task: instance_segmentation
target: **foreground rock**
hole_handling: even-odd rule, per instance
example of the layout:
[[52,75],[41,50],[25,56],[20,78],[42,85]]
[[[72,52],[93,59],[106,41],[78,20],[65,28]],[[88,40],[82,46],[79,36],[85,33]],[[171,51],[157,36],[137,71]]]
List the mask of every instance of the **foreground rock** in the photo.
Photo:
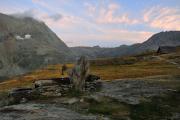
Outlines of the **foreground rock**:
[[29,103],[25,104],[14,105],[6,107],[0,109],[0,116],[1,120],[96,120],[98,116],[90,115],[83,115],[79,113],[73,111],[62,107],[57,107],[56,105],[52,104],[38,104]]

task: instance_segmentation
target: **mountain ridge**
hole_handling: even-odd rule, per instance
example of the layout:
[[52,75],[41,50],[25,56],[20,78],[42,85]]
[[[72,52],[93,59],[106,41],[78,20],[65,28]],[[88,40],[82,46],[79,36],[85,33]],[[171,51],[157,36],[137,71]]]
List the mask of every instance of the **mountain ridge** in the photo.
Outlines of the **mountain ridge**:
[[127,55],[131,55],[138,54],[148,51],[157,50],[159,46],[179,46],[180,44],[180,31],[165,31],[167,32],[163,32],[157,33],[153,35],[147,40],[142,43],[136,43],[132,45],[122,45],[118,47],[111,48],[93,47],[71,47],[71,49],[75,54],[79,56],[84,55],[88,56],[90,58],[95,59],[93,58],[104,57],[119,57]]

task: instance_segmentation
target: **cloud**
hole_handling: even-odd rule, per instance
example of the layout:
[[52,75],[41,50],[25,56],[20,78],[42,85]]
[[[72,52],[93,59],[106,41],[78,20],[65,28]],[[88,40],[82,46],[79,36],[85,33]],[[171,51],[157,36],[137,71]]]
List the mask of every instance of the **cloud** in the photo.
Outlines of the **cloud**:
[[[86,6],[85,8],[87,9],[89,14],[93,19],[92,21],[87,19],[88,18],[83,18],[83,16],[78,16],[80,17],[71,14],[63,13],[55,13],[51,15],[44,15],[40,18],[54,31],[55,31],[58,36],[70,46],[89,45],[93,45],[102,44],[106,46],[112,46],[110,45],[118,46],[121,44],[130,44],[138,42],[142,42],[152,35],[154,33],[143,31],[121,30],[122,29],[115,28],[111,29],[107,28],[105,24],[116,24],[120,23],[124,24],[137,24],[138,20],[134,19],[130,19],[128,14],[126,13],[121,13],[123,14],[118,13],[119,9],[120,9],[120,5],[112,3],[105,6],[102,5],[99,7],[86,2],[84,5]],[[43,3],[43,6],[48,7],[47,5]]]
[[37,18],[37,15],[41,13],[37,10],[35,9],[30,9],[23,12],[20,12],[12,14],[14,17],[22,18],[27,17]]
[[52,16],[46,16],[44,20],[44,21],[47,25],[53,29],[59,30],[70,31],[74,29],[78,30],[78,26],[81,27],[79,23],[80,23],[80,18],[73,16],[65,15],[61,15],[61,16],[55,19],[54,20],[54,16],[52,19]]
[[[54,21],[51,17],[47,17],[44,20],[47,25],[56,32],[57,35],[69,46],[81,46],[79,45],[85,46],[92,45],[90,46],[96,45],[100,45],[108,47],[113,46],[118,46],[121,44],[131,44],[139,42],[142,42],[146,40],[153,34],[152,32],[142,31],[123,30],[116,28],[111,28],[113,29],[106,28],[106,26],[102,24],[98,24],[94,21],[90,21],[84,18],[76,16],[60,14],[62,17],[56,21]],[[115,6],[112,7],[111,5],[111,9],[114,7],[115,9]]]
[[87,7],[88,16],[89,14],[92,18],[93,16],[96,11],[96,7],[93,5],[87,2],[84,3],[85,7],[86,9]]
[[32,0],[32,2],[33,4],[38,6],[39,7],[44,8],[42,9],[49,11],[47,12],[52,12],[57,13],[55,12],[59,11],[63,12],[61,11],[65,12],[63,8],[64,8],[68,5],[70,1],[68,0]]
[[97,6],[100,8],[97,8],[94,6],[88,3],[84,4],[86,5],[88,10],[88,14],[94,17],[96,22],[102,24],[119,24],[117,23],[124,24],[136,24],[140,22],[136,19],[130,18],[128,14],[129,13],[119,13],[120,9],[120,5],[119,4],[111,3],[107,5],[109,6],[102,6],[104,5]]
[[46,23],[50,22],[50,21],[55,23],[56,25],[56,22],[62,19],[63,19],[63,15],[59,13],[50,14],[50,15],[47,13],[37,9],[30,9],[23,12],[20,12],[12,14],[11,14],[12,16],[20,18],[31,17],[40,21],[42,21]]
[[33,3],[41,6],[44,7],[50,8],[48,4],[49,3],[44,2],[46,1],[40,0],[32,0]]
[[64,17],[60,14],[55,14],[48,16],[49,18],[55,21],[57,21],[63,18]]
[[148,24],[150,27],[154,28],[158,28],[164,30],[180,30],[180,10],[175,8],[171,8],[165,7],[163,8],[159,6],[155,6],[150,9],[145,11],[143,17],[144,22]]
[[107,29],[109,30],[104,30],[104,35],[105,35],[104,39],[107,40],[117,40],[115,41],[120,40],[125,40],[129,42],[130,43],[134,43],[138,42],[140,43],[146,40],[153,34],[152,32],[142,31],[123,30],[115,29],[109,29],[111,30]]

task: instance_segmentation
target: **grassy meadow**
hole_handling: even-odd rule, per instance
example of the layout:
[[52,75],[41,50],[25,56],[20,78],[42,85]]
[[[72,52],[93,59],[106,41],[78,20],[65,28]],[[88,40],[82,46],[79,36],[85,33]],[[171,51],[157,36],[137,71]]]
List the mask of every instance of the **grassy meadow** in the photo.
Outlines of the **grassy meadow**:
[[[166,59],[172,58],[178,58],[177,54],[173,55],[163,55],[161,56],[165,59],[159,60],[151,58],[149,54],[143,54],[135,56],[118,58],[100,59],[90,61],[90,73],[100,76],[102,80],[111,80],[129,78],[136,78],[152,76],[163,75],[169,75],[173,76],[180,75],[180,71],[178,67],[177,66],[167,62]],[[8,80],[4,82],[0,83],[0,91],[5,91],[15,87],[30,86],[31,86],[34,81],[41,79],[46,79],[62,77],[61,74],[61,69],[62,65],[58,64],[56,65],[50,65],[46,67],[29,73],[21,76],[17,76]],[[71,64],[66,64],[69,69],[73,67],[75,65]],[[68,76],[66,72],[64,76]]]

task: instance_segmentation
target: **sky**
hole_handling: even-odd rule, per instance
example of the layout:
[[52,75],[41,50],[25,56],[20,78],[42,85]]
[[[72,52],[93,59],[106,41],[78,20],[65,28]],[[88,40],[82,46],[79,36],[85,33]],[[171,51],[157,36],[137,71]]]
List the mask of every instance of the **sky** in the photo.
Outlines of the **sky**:
[[58,37],[62,40],[69,46],[94,46],[98,45],[102,47],[115,47],[119,46],[123,44],[130,45],[136,43],[140,43],[146,40],[154,34],[163,31],[180,30],[180,0],[0,0],[0,12],[6,14],[15,14],[21,16],[33,17],[39,20],[44,22],[56,33]]

